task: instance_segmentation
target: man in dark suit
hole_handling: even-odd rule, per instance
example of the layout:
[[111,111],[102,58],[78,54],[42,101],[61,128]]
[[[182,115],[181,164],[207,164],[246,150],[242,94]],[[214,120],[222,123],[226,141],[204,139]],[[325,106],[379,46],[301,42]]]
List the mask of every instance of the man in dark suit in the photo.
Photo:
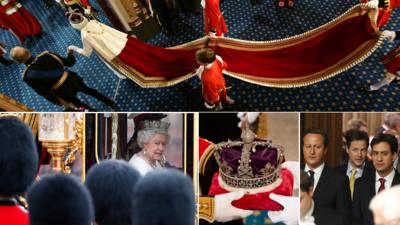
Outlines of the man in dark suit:
[[[331,218],[334,220],[331,222],[337,225],[342,224],[346,224],[350,221],[351,215],[351,200],[348,179],[343,175],[324,164],[324,158],[327,152],[327,147],[329,142],[327,134],[323,130],[317,129],[313,129],[305,131],[303,138],[303,153],[305,164],[303,170],[308,173],[313,182],[313,198],[315,205],[315,209],[324,210],[324,217]],[[319,224],[318,219],[316,216],[316,224]]]
[[22,47],[16,47],[11,50],[11,56],[17,63],[27,65],[23,75],[23,80],[37,93],[45,98],[49,101],[55,104],[61,105],[67,108],[80,108],[91,109],[91,107],[79,100],[76,95],[79,91],[92,96],[103,102],[109,106],[114,108],[115,102],[109,99],[96,90],[89,87],[85,84],[82,78],[78,76],[75,72],[67,70],[63,67],[70,67],[75,64],[75,58],[72,51],[68,49],[68,55],[66,59],[54,53],[47,51],[45,51],[35,57],[26,49]]
[[353,206],[353,221],[352,225],[373,225],[373,217],[371,212],[368,207],[371,200],[377,193],[385,189],[387,189],[397,184],[400,184],[400,174],[394,169],[393,164],[397,157],[397,150],[398,144],[395,136],[388,134],[378,134],[373,139],[371,143],[372,153],[372,159],[373,165],[376,171],[371,176],[367,176],[357,180],[355,186]]
[[354,186],[356,179],[373,174],[374,171],[372,166],[367,160],[367,154],[369,142],[369,137],[367,133],[360,130],[356,130],[352,129],[347,131],[344,136],[346,143],[346,151],[348,158],[348,162],[342,164],[335,168],[338,172],[347,176],[349,180],[350,190],[353,198]]

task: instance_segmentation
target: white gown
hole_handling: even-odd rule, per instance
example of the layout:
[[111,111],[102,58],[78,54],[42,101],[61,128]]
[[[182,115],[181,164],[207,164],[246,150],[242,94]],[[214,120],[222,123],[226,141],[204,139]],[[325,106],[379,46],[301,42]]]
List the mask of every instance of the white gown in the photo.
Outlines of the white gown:
[[162,168],[162,166],[158,163],[160,162],[156,162],[156,166],[154,167],[153,167],[144,159],[137,154],[134,154],[130,160],[129,159],[129,164],[135,168],[142,176],[146,175],[148,172],[153,171],[153,170],[158,168]]
[[99,55],[101,59],[106,65],[109,69],[113,71],[120,79],[125,79],[126,77],[114,69],[108,64],[119,55],[126,45],[128,38],[128,34],[119,31],[99,22],[95,20],[90,20],[87,24],[81,31],[81,40],[83,45],[82,49],[76,46],[70,46],[69,48],[84,56],[89,57],[92,53],[94,48]]

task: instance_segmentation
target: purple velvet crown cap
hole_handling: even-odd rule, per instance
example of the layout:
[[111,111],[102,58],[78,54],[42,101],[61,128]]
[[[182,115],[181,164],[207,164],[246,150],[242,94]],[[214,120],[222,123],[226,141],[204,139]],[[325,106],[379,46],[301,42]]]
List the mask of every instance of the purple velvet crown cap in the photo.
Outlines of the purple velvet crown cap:
[[[249,164],[253,171],[254,175],[259,174],[260,170],[264,168],[268,162],[271,166],[276,168],[278,164],[278,149],[271,145],[265,146],[259,145],[255,146],[256,151],[251,153],[250,159],[251,159]],[[237,173],[238,165],[239,167],[242,151],[243,145],[238,146],[222,146],[219,152],[222,163],[226,164],[234,170],[234,173]],[[255,139],[254,142],[260,142],[271,143],[267,141],[260,139]]]

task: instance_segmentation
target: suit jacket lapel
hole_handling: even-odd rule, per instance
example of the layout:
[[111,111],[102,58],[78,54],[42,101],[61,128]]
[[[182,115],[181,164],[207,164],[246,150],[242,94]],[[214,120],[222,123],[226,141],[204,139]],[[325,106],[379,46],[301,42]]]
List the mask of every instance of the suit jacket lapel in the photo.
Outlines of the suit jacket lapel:
[[399,172],[397,172],[396,168],[395,171],[395,175],[392,182],[391,186],[393,186],[399,184],[400,184],[400,176]]
[[371,187],[367,189],[371,191],[369,194],[371,197],[372,198],[376,193],[376,189],[375,185],[376,175],[375,170],[373,174],[374,175],[368,176],[368,178],[369,184],[367,184]]
[[314,196],[319,194],[321,191],[319,187],[327,187],[325,183],[328,181],[327,176],[327,170],[326,165],[325,165],[322,171],[321,175],[317,184],[314,191]]

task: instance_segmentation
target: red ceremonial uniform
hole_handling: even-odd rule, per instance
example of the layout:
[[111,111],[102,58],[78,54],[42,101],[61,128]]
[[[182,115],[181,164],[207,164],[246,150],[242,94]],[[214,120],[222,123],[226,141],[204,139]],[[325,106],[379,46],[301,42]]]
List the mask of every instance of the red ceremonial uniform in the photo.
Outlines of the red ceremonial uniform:
[[385,67],[388,73],[392,74],[397,76],[397,71],[400,71],[400,43],[398,46],[386,54],[381,60]]
[[90,5],[88,0],[64,0],[64,2],[66,5],[70,5],[77,4],[84,6],[85,8]]
[[202,94],[206,102],[210,104],[218,104],[222,100],[226,100],[226,83],[222,73],[225,68],[227,68],[227,63],[222,61],[222,60],[218,55],[216,59],[212,64],[205,65],[201,75],[202,87]]
[[5,51],[2,46],[0,42],[0,57],[2,57],[4,55]]
[[0,0],[0,25],[2,28],[10,30],[13,34],[17,36],[22,44],[25,40],[25,36],[34,36],[38,35],[42,32],[42,28],[40,24],[36,18],[31,14],[19,3],[15,0]]
[[21,207],[17,205],[0,205],[0,224],[3,225],[29,225],[29,216],[27,211],[26,211]]
[[228,32],[228,30],[223,16],[220,10],[220,0],[205,0],[204,17],[205,15],[205,34],[208,35],[210,31],[211,30],[215,30],[216,34],[216,36],[222,36],[223,34]]
[[[384,6],[380,6],[379,8],[379,12],[377,22],[377,26],[378,28],[388,23],[389,20],[392,12],[395,8],[400,6],[400,0],[383,0],[384,4]],[[371,0],[363,0],[360,2],[365,3],[366,3],[370,1]]]

